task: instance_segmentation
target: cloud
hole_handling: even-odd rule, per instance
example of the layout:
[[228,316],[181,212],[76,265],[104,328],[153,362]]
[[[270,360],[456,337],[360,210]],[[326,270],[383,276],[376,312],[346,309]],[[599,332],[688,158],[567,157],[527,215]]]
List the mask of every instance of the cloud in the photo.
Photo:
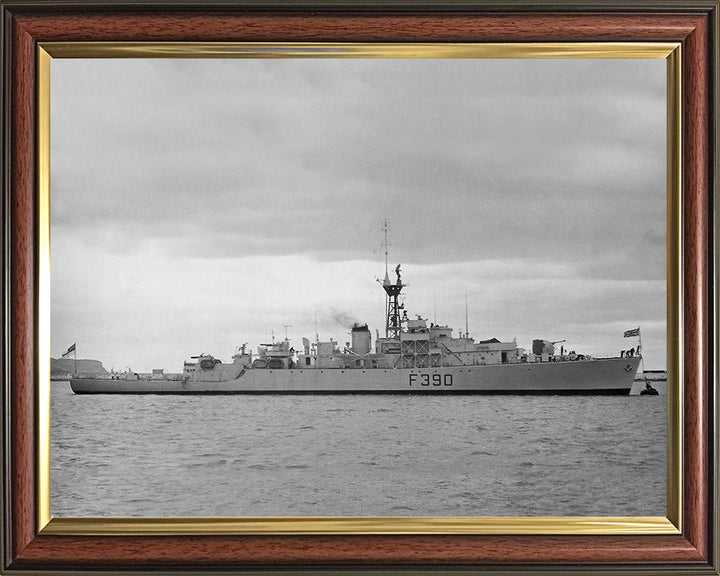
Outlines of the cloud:
[[[530,231],[540,243],[558,240],[559,223],[571,220],[584,227],[586,244],[596,243],[599,236],[616,237],[619,228],[628,236],[628,220],[664,210],[664,91],[656,88],[664,71],[652,61],[480,61],[248,60],[220,61],[58,61],[53,86],[53,221],[58,227],[66,224],[95,242],[98,228],[130,229],[141,245],[144,237],[177,239],[182,230],[203,237],[210,250],[223,256],[244,245],[273,254],[295,250],[295,240],[302,238],[306,249],[332,257],[362,257],[346,225],[350,214],[360,230],[377,230],[377,222],[387,215],[409,239],[408,245],[420,245],[421,230],[438,218],[444,232],[433,239],[440,258],[475,258],[477,247],[487,235],[518,249],[523,241],[516,229]],[[292,236],[285,249],[273,242],[253,243],[261,229],[273,237]],[[653,79],[655,92],[644,84]]]
[[[179,330],[178,318],[189,316],[181,334],[218,333],[218,342],[234,334],[230,325],[206,309],[226,303],[227,286],[243,285],[241,302],[260,301],[236,270],[261,270],[284,288],[295,286],[294,307],[264,312],[263,322],[279,326],[300,316],[311,331],[317,307],[335,300],[336,309],[360,317],[352,308],[365,297],[347,273],[353,262],[374,262],[381,268],[381,221],[391,221],[391,258],[418,269],[445,269],[454,285],[468,284],[516,311],[523,307],[504,298],[511,293],[550,306],[556,298],[580,308],[593,298],[595,308],[617,312],[617,320],[600,313],[586,322],[619,323],[630,317],[657,323],[664,322],[665,234],[665,65],[656,60],[252,60],[140,60],[54,60],[52,64],[52,209],[54,316],[67,332],[91,325],[73,320],[80,305],[65,296],[84,293],[83,305],[101,315],[104,326],[118,322],[115,301],[132,302],[145,314],[164,310],[170,324],[155,316],[153,326]],[[287,274],[326,281],[327,270],[336,270],[332,294],[308,281],[300,287]],[[477,262],[507,262],[511,269],[493,285],[492,268]],[[135,335],[149,341],[163,339],[138,320]],[[112,262],[127,279],[145,273],[129,285],[106,269]],[[538,332],[553,332],[552,322],[537,317]],[[159,269],[169,281],[143,282]],[[328,330],[338,328],[321,311],[319,318]],[[106,286],[87,281],[99,270]],[[582,319],[569,312],[567,325],[581,325]],[[92,254],[92,269],[82,263]],[[108,327],[106,337],[120,337]],[[462,269],[478,275],[466,279]],[[193,306],[208,297],[203,308]]]

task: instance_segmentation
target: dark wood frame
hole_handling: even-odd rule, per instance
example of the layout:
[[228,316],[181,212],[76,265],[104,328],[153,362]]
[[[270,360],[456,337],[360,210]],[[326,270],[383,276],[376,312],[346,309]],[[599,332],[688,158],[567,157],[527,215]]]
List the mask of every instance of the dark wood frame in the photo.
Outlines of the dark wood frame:
[[[220,572],[356,571],[449,573],[454,572],[663,573],[718,574],[716,331],[717,327],[716,254],[718,2],[701,0],[590,2],[429,2],[330,2],[318,3],[217,1],[189,2],[70,0],[10,0],[2,2],[2,173],[2,306],[3,506],[1,570],[11,573],[98,570]],[[657,41],[682,43],[683,287],[684,414],[683,531],[680,535],[605,536],[504,536],[500,535],[388,536],[65,536],[38,534],[36,489],[37,267],[36,128],[37,42],[40,41],[287,41],[480,42]]]

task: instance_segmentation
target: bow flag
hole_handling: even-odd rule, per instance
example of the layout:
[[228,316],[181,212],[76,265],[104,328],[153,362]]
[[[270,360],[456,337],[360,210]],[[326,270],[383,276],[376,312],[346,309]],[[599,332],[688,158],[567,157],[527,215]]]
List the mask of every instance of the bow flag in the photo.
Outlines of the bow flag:
[[640,335],[640,329],[638,326],[638,328],[630,330],[624,332],[624,338],[638,336]]
[[66,352],[62,354],[62,356],[63,358],[76,350],[76,343],[73,343],[67,350]]

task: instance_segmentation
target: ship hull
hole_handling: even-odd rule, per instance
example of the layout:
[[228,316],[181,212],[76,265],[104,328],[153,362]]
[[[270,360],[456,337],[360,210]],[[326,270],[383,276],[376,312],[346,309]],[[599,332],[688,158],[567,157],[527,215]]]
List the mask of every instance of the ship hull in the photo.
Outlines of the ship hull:
[[580,395],[628,395],[640,361],[639,357],[556,362],[422,368],[372,369],[297,369],[291,370],[249,369],[242,371],[239,377],[228,381],[212,382],[196,380],[137,380],[71,379],[72,390],[77,394],[356,394],[485,394]]

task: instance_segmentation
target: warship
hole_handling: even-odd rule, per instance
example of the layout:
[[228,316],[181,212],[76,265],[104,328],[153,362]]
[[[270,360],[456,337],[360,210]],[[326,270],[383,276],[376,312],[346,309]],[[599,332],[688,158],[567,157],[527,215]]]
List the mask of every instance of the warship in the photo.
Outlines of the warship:
[[120,375],[70,379],[71,388],[77,394],[365,394],[542,394],[565,395],[629,395],[641,358],[639,351],[612,357],[596,357],[555,347],[562,341],[533,340],[531,350],[518,347],[516,341],[503,342],[495,339],[476,341],[466,331],[455,336],[451,327],[429,322],[420,316],[409,318],[401,298],[404,287],[399,264],[395,270],[396,279],[392,282],[388,275],[386,242],[386,270],[384,280],[378,280],[385,293],[385,332],[382,338],[377,332],[373,349],[372,334],[367,324],[355,323],[351,329],[351,339],[343,348],[333,339],[325,341],[302,339],[302,347],[296,351],[287,338],[282,341],[259,345],[255,355],[245,344],[237,348],[228,364],[209,354],[202,354],[184,363],[182,374],[170,375],[155,374],[143,376],[129,371]]

